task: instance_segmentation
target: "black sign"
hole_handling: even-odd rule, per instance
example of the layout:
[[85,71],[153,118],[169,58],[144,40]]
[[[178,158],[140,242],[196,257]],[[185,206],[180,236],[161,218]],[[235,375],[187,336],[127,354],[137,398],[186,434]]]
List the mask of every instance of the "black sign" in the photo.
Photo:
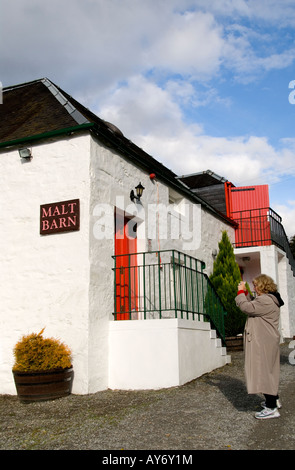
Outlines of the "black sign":
[[53,203],[42,205],[40,207],[40,234],[43,235],[52,234],[62,232],[76,231],[80,229],[80,202],[78,198],[73,200]]

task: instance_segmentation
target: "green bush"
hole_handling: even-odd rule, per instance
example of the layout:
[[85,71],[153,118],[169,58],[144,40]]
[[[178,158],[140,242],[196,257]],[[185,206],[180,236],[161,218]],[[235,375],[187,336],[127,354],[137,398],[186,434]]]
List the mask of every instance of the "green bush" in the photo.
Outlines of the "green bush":
[[235,303],[235,298],[237,294],[237,290],[238,284],[241,280],[241,276],[239,268],[236,262],[232,245],[226,231],[222,231],[222,240],[219,243],[219,251],[213,266],[213,272],[210,277],[210,279],[226,310],[227,314],[225,317],[225,336],[235,336],[243,332],[246,319],[246,315],[242,313]]

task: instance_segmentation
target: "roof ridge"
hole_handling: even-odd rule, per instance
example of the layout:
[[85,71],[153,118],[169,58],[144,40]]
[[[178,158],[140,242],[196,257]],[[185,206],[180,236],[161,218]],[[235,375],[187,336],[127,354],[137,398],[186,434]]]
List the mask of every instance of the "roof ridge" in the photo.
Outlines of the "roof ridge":
[[79,111],[77,109],[62,92],[52,81],[47,78],[42,78],[41,81],[48,89],[57,100],[78,124],[82,124],[89,123],[91,122]]
[[40,82],[44,79],[35,79],[37,80],[28,81],[30,82],[25,82],[18,84],[5,87],[3,87],[3,91],[7,91],[23,87],[36,83]]
[[11,86],[3,88],[4,93],[5,92],[32,85],[38,83],[42,83],[63,107],[70,115],[78,125],[83,124],[90,123],[90,121],[79,111],[76,108],[66,96],[62,92],[62,90],[57,87],[51,80],[46,77],[38,79],[32,81]]

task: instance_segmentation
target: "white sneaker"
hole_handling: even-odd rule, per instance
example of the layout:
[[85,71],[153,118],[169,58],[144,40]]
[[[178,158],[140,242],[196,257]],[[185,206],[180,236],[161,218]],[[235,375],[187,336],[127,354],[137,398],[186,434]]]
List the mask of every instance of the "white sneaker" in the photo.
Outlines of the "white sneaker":
[[264,409],[257,413],[255,413],[255,418],[260,419],[264,419],[275,418],[280,417],[280,413],[279,413],[277,408],[273,409],[268,408],[264,408]]
[[[276,400],[276,405],[278,409],[282,408],[282,405],[279,399]],[[264,400],[262,403],[261,401],[261,406],[264,408],[266,408],[266,403]]]

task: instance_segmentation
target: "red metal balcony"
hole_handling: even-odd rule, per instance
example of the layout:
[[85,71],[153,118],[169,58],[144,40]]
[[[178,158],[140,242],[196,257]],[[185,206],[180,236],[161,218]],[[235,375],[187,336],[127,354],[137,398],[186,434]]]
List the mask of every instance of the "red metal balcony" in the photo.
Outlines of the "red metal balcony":
[[276,245],[285,251],[290,263],[293,273],[295,273],[295,261],[290,248],[289,242],[282,224],[282,218],[274,211],[268,207],[264,207],[264,208],[245,210],[232,212],[231,217],[238,225],[235,234],[235,247],[240,248],[258,246]]

